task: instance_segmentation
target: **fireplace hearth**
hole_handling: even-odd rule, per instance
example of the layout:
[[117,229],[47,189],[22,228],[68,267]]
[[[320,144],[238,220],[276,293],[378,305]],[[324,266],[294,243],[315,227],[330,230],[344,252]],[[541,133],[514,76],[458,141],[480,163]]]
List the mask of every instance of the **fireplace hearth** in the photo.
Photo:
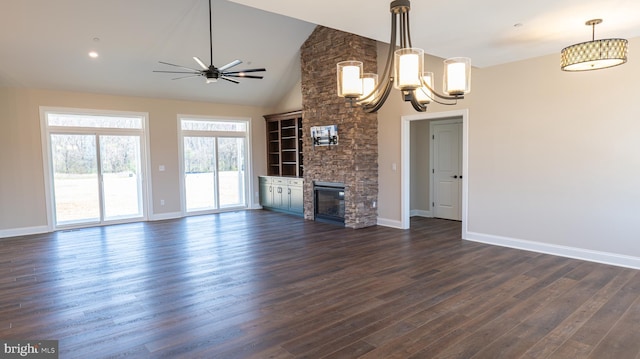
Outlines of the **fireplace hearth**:
[[345,221],[345,202],[344,198],[345,192],[345,188],[344,183],[328,182],[314,181],[314,219],[317,221],[344,225]]

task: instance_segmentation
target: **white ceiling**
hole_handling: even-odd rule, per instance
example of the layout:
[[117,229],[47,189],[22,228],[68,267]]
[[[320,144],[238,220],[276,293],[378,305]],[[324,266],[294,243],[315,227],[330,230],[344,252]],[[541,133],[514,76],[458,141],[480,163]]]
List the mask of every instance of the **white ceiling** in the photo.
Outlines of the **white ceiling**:
[[[266,67],[264,80],[243,79],[238,85],[223,81],[207,85],[201,77],[172,81],[173,75],[151,72],[155,70],[172,70],[158,60],[195,68],[194,55],[209,63],[208,5],[205,0],[0,0],[0,85],[193,100],[267,106],[274,106],[299,79],[299,48],[317,24],[388,42],[390,21],[389,0],[332,0],[314,1],[292,0],[213,0],[213,40],[214,64],[219,67],[237,58],[245,62],[236,68]],[[478,0],[414,0],[411,5],[411,30],[413,45],[439,57],[463,56],[470,57],[474,66],[485,67],[559,52],[564,46],[591,39],[591,29],[583,24],[589,19],[601,18],[605,21],[596,27],[596,38],[616,37],[629,38],[640,36],[640,0],[538,0],[534,1]],[[100,58],[93,60],[86,55],[91,50],[99,51]]]

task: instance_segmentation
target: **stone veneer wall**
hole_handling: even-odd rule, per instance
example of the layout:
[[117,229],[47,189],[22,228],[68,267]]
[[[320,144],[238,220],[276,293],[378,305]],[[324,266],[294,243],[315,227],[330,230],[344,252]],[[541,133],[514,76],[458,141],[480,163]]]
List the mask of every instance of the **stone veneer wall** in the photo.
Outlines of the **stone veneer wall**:
[[[377,225],[378,172],[377,115],[364,112],[360,108],[352,107],[337,95],[336,63],[346,60],[358,60],[364,62],[364,72],[377,72],[377,56],[376,41],[325,27],[318,26],[303,45],[301,49],[303,118],[302,123],[304,137],[303,142],[305,191],[304,196],[304,214],[306,219],[314,219],[314,203],[313,181],[340,182],[345,183],[345,226],[351,228],[360,228]],[[310,130],[312,126],[334,125],[338,125],[339,144],[335,146],[312,146]]]

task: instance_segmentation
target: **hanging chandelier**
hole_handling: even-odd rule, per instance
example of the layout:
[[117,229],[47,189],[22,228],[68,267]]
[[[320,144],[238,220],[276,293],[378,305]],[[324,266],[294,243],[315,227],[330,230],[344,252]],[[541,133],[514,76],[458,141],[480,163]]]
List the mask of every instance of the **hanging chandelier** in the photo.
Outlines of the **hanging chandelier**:
[[592,26],[592,41],[575,44],[564,48],[561,52],[561,69],[564,71],[584,71],[600,69],[621,65],[627,62],[627,51],[628,41],[624,39],[605,39],[595,40],[595,25],[602,23],[602,19],[594,19],[586,22],[585,25]]
[[[470,92],[470,76],[471,66],[469,58],[461,57],[450,58],[444,61],[444,69],[443,90],[446,94],[441,94],[435,91],[433,85],[434,76],[432,72],[424,71],[424,53],[422,49],[412,47],[409,23],[410,0],[395,0],[390,3],[391,21],[391,36],[389,50],[385,67],[379,83],[377,74],[369,73],[363,73],[363,63],[359,61],[341,61],[337,65],[338,96],[343,97],[353,105],[360,106],[367,112],[377,112],[385,102],[391,90],[392,86],[401,91],[404,101],[410,102],[416,111],[424,112],[431,101],[446,105],[455,105],[459,99],[463,99],[465,94]],[[396,51],[398,37],[401,43]]]

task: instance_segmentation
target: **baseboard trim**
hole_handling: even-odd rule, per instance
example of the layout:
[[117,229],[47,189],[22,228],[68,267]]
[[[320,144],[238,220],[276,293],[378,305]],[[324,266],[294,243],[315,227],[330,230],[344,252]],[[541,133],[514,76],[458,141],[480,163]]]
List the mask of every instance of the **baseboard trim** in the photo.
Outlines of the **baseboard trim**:
[[466,232],[465,240],[506,247],[560,256],[570,258],[634,269],[640,269],[640,258],[607,252],[597,251],[573,247],[563,246],[499,236],[485,234],[474,232]]
[[0,238],[4,238],[20,236],[32,235],[36,234],[47,233],[51,231],[48,226],[35,226],[33,227],[27,227],[11,229],[4,230],[0,230]]
[[419,216],[417,217],[433,218],[433,216],[432,211],[418,210],[411,210],[410,213],[410,217]]
[[154,214],[150,216],[149,220],[152,221],[166,220],[173,219],[181,218],[183,217],[181,212],[168,212],[166,213]]
[[387,219],[378,217],[377,220],[377,225],[394,228],[401,229],[403,229],[402,225],[402,221]]

